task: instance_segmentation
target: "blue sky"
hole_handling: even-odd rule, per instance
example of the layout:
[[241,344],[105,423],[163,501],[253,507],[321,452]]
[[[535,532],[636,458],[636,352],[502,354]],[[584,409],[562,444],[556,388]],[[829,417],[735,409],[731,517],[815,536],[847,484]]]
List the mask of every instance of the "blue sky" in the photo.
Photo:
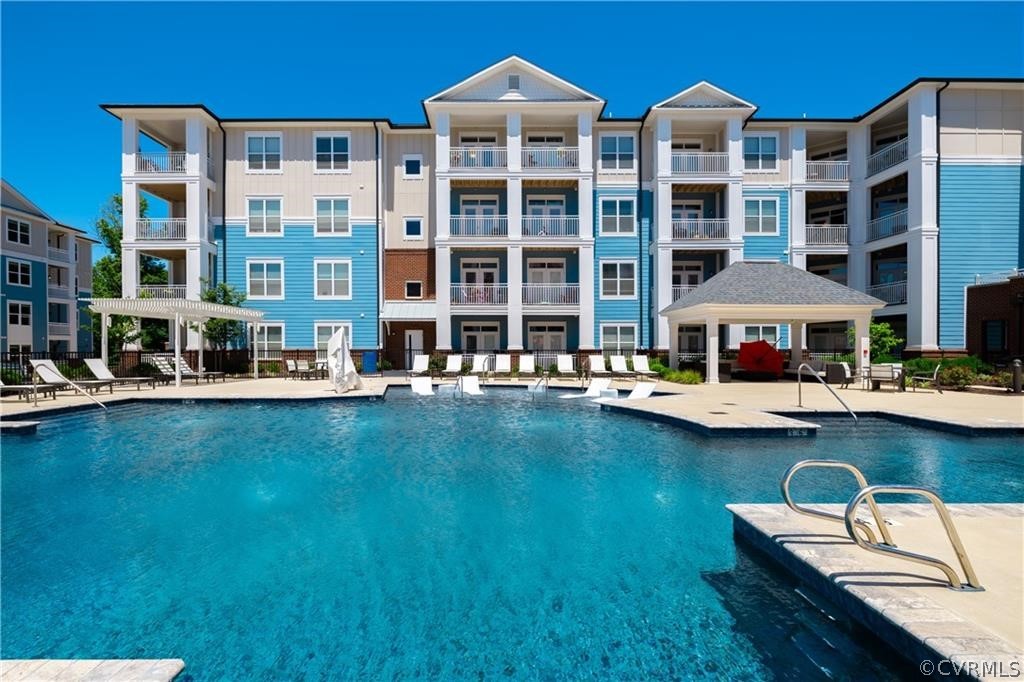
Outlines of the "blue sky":
[[967,3],[623,4],[495,4],[163,3],[52,3],[4,1],[0,6],[0,82],[2,86],[0,160],[3,176],[58,219],[88,230],[107,196],[119,190],[120,124],[96,106],[102,102],[203,102],[222,117],[386,116],[397,122],[422,122],[420,100],[513,52],[607,99],[610,114],[627,117],[703,78],[759,105],[762,116],[850,116],[862,113],[918,76],[1024,76],[1024,5]]

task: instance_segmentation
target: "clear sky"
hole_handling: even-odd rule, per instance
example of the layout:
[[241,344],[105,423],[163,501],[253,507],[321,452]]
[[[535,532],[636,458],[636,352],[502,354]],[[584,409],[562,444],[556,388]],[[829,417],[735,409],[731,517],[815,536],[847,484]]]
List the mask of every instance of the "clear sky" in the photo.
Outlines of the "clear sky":
[[513,52],[606,99],[611,116],[636,117],[648,106],[704,78],[758,105],[762,116],[850,116],[862,113],[919,76],[1024,76],[1024,4],[940,3],[680,3],[394,4],[268,3],[50,3],[0,2],[0,160],[2,175],[57,219],[89,230],[102,202],[120,189],[120,131],[118,121],[98,108],[98,103],[203,103],[223,117],[388,117],[397,122],[423,122],[420,101]]

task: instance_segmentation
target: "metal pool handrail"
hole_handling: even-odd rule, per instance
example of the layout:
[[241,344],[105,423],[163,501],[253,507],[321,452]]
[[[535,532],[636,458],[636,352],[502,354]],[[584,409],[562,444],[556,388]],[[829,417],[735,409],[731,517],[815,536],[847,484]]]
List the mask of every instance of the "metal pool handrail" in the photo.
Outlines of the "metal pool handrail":
[[798,382],[798,406],[803,407],[802,402],[802,384],[803,368],[805,367],[810,371],[810,375],[820,382],[840,403],[854,419],[855,423],[859,423],[858,417],[841,397],[826,383],[808,363],[802,363],[798,368],[797,372]]
[[[861,471],[855,466],[841,460],[805,460],[795,463],[785,473],[780,483],[781,494],[786,505],[794,512],[808,516],[841,523],[847,521],[844,516],[797,505],[792,499],[790,491],[790,484],[793,477],[798,471],[807,468],[834,468],[843,469],[853,474],[857,481],[859,492],[868,487],[866,479]],[[895,547],[887,526],[873,497],[868,495],[867,500],[871,513],[884,541],[884,545]],[[877,544],[876,536],[870,527],[862,521],[854,519],[853,524],[862,531],[871,543]],[[848,531],[852,537],[853,533],[848,527]]]
[[[928,488],[904,485],[878,485],[864,487],[851,499],[846,508],[844,520],[848,534],[858,546],[871,552],[887,555],[934,567],[944,573],[951,589],[967,591],[983,591],[947,509],[938,494]],[[863,540],[854,531],[858,523],[855,517],[858,506],[866,499],[873,505],[873,497],[877,494],[898,494],[915,495],[926,498],[936,510],[965,575],[967,586],[963,585],[954,569],[940,559]]]

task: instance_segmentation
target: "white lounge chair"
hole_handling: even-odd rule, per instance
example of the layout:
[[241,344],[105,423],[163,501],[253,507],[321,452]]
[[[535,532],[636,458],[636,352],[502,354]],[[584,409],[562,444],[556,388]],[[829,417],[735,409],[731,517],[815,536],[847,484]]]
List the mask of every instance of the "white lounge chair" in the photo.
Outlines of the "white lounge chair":
[[30,359],[29,361],[32,365],[36,374],[44,383],[55,388],[66,388],[76,385],[84,389],[96,392],[100,389],[106,387],[113,393],[113,382],[105,380],[81,380],[71,381],[61,373],[52,360],[44,359]]
[[844,372],[844,376],[842,381],[839,387],[844,389],[848,387],[854,380],[855,376],[850,367],[849,363],[845,362],[838,363],[842,366]]
[[120,384],[136,384],[137,390],[141,390],[141,385],[145,383],[150,385],[155,390],[156,384],[154,377],[116,377],[112,373],[100,358],[92,358],[83,360],[87,367],[98,380],[111,382],[115,385]]
[[535,361],[535,357],[531,353],[526,355],[520,355],[518,361],[518,376],[534,375],[536,374]]
[[576,394],[564,395],[558,396],[562,399],[595,398],[599,398],[602,391],[610,388],[612,378],[601,377],[592,379],[585,392]]
[[0,381],[0,392],[12,391],[18,395],[19,401],[23,396],[27,400],[34,392],[44,396],[48,393],[56,400],[56,387],[43,384],[36,385],[26,384],[9,385]]
[[480,375],[486,373],[488,365],[489,357],[488,355],[477,354],[472,356],[472,365],[470,371],[471,374],[476,375]]
[[645,399],[651,396],[656,386],[656,382],[640,382],[638,381],[630,393],[625,399],[628,400],[636,400]]
[[648,357],[644,355],[633,355],[633,366],[635,374],[639,377],[654,377],[658,376],[657,372],[652,371],[649,366]]
[[576,376],[576,372],[573,360],[573,356],[566,354],[560,354],[556,356],[556,361],[557,373],[559,377],[566,375]]
[[[174,380],[176,376],[175,369],[170,359],[164,356],[152,356],[149,361],[156,367],[160,375],[169,381]],[[181,374],[182,380],[193,379],[198,384],[200,376],[194,373],[190,374],[183,366]]]
[[625,377],[634,377],[635,373],[629,370],[627,364],[625,356],[621,355],[614,355],[610,357],[611,367],[611,372],[614,376]]
[[462,362],[463,356],[460,354],[456,354],[447,356],[446,366],[444,370],[442,370],[442,375],[458,376],[462,370]]
[[510,376],[512,371],[511,368],[511,355],[507,354],[499,354],[495,356],[495,360],[493,374],[497,375]]
[[469,375],[460,376],[458,381],[461,391],[464,395],[483,395],[483,392],[480,387],[479,376],[471,374]]
[[426,375],[429,375],[429,355],[415,355],[413,359],[413,367],[407,371],[407,377],[414,377]]
[[416,376],[410,378],[410,382],[412,390],[416,395],[426,396],[435,395],[431,378],[427,376]]
[[610,376],[611,372],[606,369],[604,356],[599,354],[596,354],[588,356],[589,365],[589,369],[591,376]]
[[[207,380],[208,381],[213,380],[214,382],[218,378],[222,381],[224,381],[226,376],[224,372],[212,371],[203,371],[197,372],[191,369],[186,360],[182,357],[180,360],[183,373],[187,371],[190,375],[194,375]],[[307,367],[309,367],[308,362],[309,361],[298,361],[299,367],[301,368],[303,362],[305,362]]]
[[296,374],[299,378],[306,379],[312,379],[317,372],[313,366],[311,366],[308,360],[296,360]]

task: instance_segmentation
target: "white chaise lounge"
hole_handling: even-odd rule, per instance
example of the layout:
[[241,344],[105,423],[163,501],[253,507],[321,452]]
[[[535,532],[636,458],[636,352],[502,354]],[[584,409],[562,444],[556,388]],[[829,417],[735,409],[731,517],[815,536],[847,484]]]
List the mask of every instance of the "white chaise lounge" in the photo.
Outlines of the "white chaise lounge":
[[606,369],[604,356],[599,354],[595,354],[588,356],[590,376],[610,376],[611,372]]
[[429,355],[415,355],[413,359],[413,367],[407,371],[407,377],[415,377],[429,375]]
[[648,357],[644,355],[633,355],[633,366],[634,372],[638,377],[651,378],[658,376],[657,372],[652,371],[649,366]]
[[569,376],[576,377],[576,372],[573,360],[573,356],[566,354],[558,354],[556,358],[557,375],[560,377],[565,376]]
[[134,384],[141,391],[141,384],[149,384],[154,390],[156,386],[156,381],[154,377],[116,377],[109,369],[100,358],[84,359],[85,364],[97,380],[110,382],[114,385],[120,384],[127,385]]
[[412,390],[416,395],[426,396],[435,395],[431,378],[426,376],[416,376],[410,378],[410,382]]
[[601,377],[592,379],[589,384],[585,392],[567,395],[560,395],[560,399],[598,398],[601,396],[601,392],[610,388],[612,378]]
[[451,376],[456,377],[461,373],[463,356],[460,354],[447,355],[446,366],[442,373],[443,376]]
[[76,385],[86,390],[97,391],[106,386],[113,394],[113,382],[105,380],[81,380],[71,381],[61,373],[52,360],[46,359],[29,359],[37,376],[46,384],[55,388],[67,388]]

